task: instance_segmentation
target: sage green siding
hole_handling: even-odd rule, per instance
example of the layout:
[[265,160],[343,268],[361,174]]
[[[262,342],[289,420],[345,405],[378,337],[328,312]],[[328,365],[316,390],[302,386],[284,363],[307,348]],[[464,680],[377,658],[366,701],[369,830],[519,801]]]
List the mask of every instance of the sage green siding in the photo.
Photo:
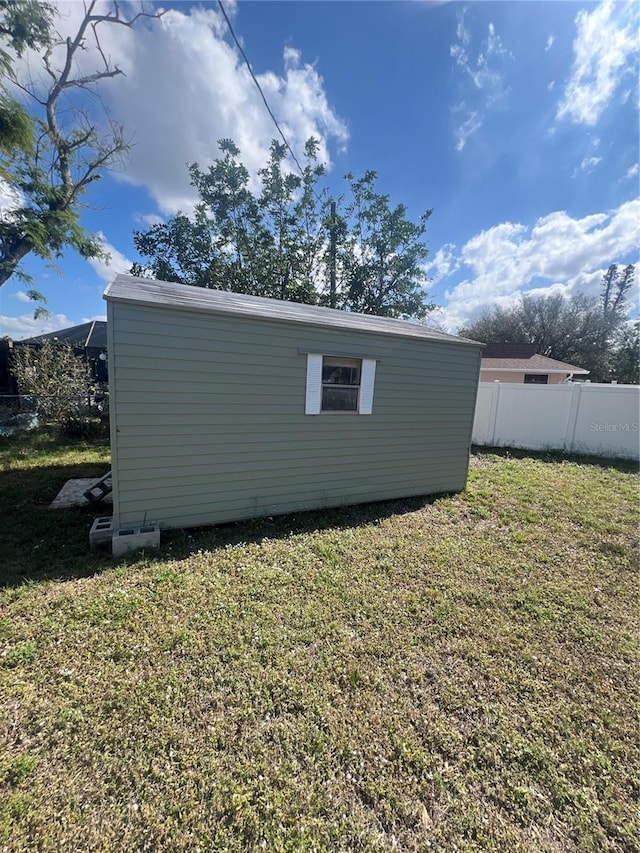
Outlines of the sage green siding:
[[[166,527],[187,527],[299,510],[464,489],[480,362],[480,348],[453,338],[444,341],[283,320],[195,311],[173,306],[122,301],[108,298],[114,521],[119,526],[152,520]],[[306,351],[377,358],[373,415],[336,414],[305,415]]]

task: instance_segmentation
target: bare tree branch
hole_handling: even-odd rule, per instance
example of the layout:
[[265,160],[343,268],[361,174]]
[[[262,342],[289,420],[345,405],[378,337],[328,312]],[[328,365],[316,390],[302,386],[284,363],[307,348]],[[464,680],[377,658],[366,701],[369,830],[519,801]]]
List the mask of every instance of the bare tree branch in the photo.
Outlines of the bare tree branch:
[[[166,13],[166,9],[158,12],[149,12],[141,11],[128,20],[122,19],[120,15],[119,3],[114,0],[114,6],[115,14],[97,15],[93,15],[89,14],[88,19],[90,23],[97,23],[106,22],[118,24],[128,27],[132,27],[140,18],[159,19]],[[95,2],[91,2],[91,8],[95,7]]]
[[97,82],[102,79],[112,78],[120,75],[124,75],[124,72],[116,66],[114,69],[101,71],[82,77],[77,78],[68,81],[61,87],[63,90],[71,87],[82,88],[89,84]]
[[35,89],[34,84],[23,84],[16,80],[14,80],[11,84],[27,95],[33,100],[37,102],[40,106],[45,107],[48,100],[43,100],[38,97],[35,93]]
[[[129,17],[123,13],[117,0],[113,0],[110,10],[104,14],[96,14],[97,0],[85,0],[83,16],[74,35],[49,40],[41,56],[42,66],[50,82],[46,95],[42,93],[42,83],[35,78],[14,84],[45,114],[32,116],[35,133],[32,147],[22,152],[20,162],[11,165],[25,201],[11,221],[0,222],[0,286],[14,274],[21,260],[32,251],[47,259],[58,254],[65,245],[74,245],[85,257],[99,255],[102,249],[91,236],[86,234],[79,223],[77,209],[82,193],[125,153],[129,145],[120,126],[110,120],[107,132],[99,128],[86,111],[70,98],[70,91],[81,90],[94,95],[100,81],[124,75],[122,69],[112,64],[100,41],[99,27],[116,24],[130,28],[141,19],[159,19],[165,13],[141,11]],[[86,39],[90,29],[101,66],[90,73],[74,74],[74,60],[78,52],[87,50]],[[56,56],[62,63],[57,68]]]

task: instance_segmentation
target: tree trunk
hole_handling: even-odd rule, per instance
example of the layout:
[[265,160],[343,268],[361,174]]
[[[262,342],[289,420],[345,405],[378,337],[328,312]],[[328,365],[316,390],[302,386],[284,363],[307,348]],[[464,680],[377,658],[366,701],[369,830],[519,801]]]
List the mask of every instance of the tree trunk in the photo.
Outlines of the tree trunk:
[[3,253],[0,263],[0,287],[11,278],[22,259],[31,252],[33,247],[30,241],[25,238],[21,238],[7,253]]

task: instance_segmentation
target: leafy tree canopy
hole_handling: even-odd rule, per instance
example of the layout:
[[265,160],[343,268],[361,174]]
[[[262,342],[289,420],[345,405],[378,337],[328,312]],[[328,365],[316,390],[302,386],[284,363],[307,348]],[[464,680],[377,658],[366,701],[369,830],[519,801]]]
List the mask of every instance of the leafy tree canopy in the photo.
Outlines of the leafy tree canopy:
[[[49,42],[53,10],[50,5],[32,0],[0,0],[0,152],[6,156],[12,155],[21,148],[33,151],[34,135],[34,128],[29,114],[19,102],[8,93],[4,80],[15,80],[14,58],[22,55],[27,48],[37,49],[45,47]],[[10,171],[0,161],[0,178],[7,181],[10,177]]]
[[625,322],[617,335],[611,358],[612,375],[618,382],[626,384],[640,384],[640,322],[637,321],[633,323]]
[[[17,56],[21,56],[26,49],[43,47],[49,43],[51,23],[54,11],[52,5],[36,0],[0,0],[0,36],[5,40],[7,45]],[[6,49],[0,49],[0,65],[5,72],[12,73],[13,65],[11,54]]]
[[406,207],[401,204],[392,209],[389,196],[377,193],[375,189],[377,173],[369,170],[362,178],[356,180],[351,173],[346,175],[350,192],[350,199],[345,208],[342,233],[338,254],[342,285],[337,305],[356,311],[393,317],[422,317],[435,306],[426,303],[424,287],[428,282],[423,266],[429,253],[422,239],[431,210],[425,211],[417,224],[408,220]]
[[[331,305],[345,309],[394,317],[423,317],[433,307],[427,300],[424,261],[428,254],[423,239],[430,210],[415,224],[408,219],[405,205],[391,206],[389,196],[376,192],[376,172],[369,171],[359,180],[347,174],[347,194],[334,203],[319,183],[325,171],[318,159],[318,142],[311,137],[306,144],[302,175],[287,170],[285,145],[273,140],[267,164],[258,173],[259,188],[253,188],[249,172],[240,159],[241,152],[230,138],[218,141],[220,155],[206,171],[196,164],[189,168],[191,183],[200,197],[192,217],[182,213],[145,231],[134,231],[134,243],[144,262],[133,266],[133,274],[195,285],[314,304]],[[330,267],[335,273],[336,293],[329,292]]]
[[627,324],[628,295],[633,285],[635,270],[633,264],[623,267],[612,263],[602,278],[600,297],[592,297],[579,293],[568,298],[560,294],[548,296],[524,296],[514,305],[507,307],[496,306],[483,312],[477,319],[458,330],[460,335],[487,343],[534,343],[538,353],[591,370],[589,379],[595,382],[607,382],[613,379],[622,382],[632,381],[627,377],[637,375],[637,349],[634,368],[633,351],[634,332]]

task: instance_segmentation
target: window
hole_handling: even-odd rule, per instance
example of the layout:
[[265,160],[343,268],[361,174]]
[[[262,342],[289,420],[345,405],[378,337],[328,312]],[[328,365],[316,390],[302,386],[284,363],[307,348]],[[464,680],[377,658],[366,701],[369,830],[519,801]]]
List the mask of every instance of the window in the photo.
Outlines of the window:
[[305,414],[337,413],[372,414],[374,381],[375,377],[376,360],[316,354],[308,353],[307,358],[307,377]]
[[352,359],[323,356],[322,379],[321,411],[358,411],[358,400],[360,388],[361,368],[361,359]]
[[524,384],[548,384],[548,374],[524,374]]

